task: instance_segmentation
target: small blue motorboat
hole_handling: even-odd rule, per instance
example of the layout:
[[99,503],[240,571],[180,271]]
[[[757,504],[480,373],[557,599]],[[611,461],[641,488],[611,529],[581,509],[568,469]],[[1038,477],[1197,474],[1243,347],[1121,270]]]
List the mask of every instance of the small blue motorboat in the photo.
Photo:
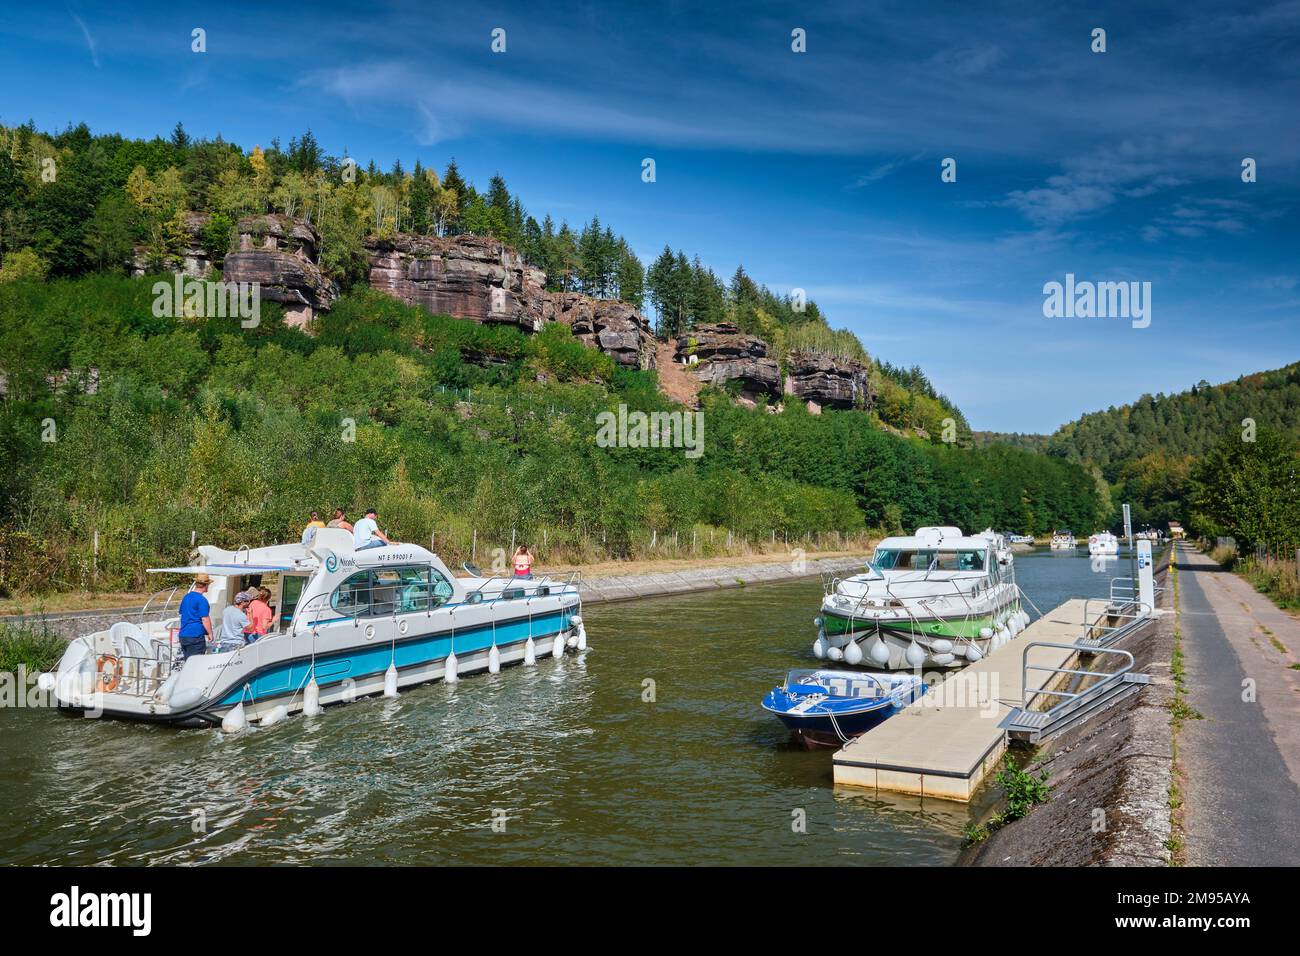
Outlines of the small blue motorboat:
[[842,746],[905,707],[924,693],[927,686],[918,675],[898,673],[871,673],[816,669],[790,670],[784,684],[771,690],[762,701],[762,707],[777,716],[796,737],[809,746]]

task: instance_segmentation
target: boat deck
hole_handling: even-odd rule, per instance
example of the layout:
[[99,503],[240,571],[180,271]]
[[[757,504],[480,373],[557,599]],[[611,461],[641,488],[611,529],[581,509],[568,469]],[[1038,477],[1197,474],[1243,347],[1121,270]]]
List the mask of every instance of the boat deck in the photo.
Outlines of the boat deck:
[[[1006,748],[1006,733],[999,724],[1021,702],[1022,649],[1030,640],[1071,643],[1080,636],[1084,625],[1085,600],[1073,598],[1029,625],[1021,634],[984,658],[952,674],[898,714],[843,747],[834,755],[834,783],[968,802],[986,775],[996,767]],[[1028,663],[1059,667],[1073,666],[1074,651],[1041,646],[1031,651]],[[1060,679],[1060,675],[1030,669],[1027,679],[1031,690]]]

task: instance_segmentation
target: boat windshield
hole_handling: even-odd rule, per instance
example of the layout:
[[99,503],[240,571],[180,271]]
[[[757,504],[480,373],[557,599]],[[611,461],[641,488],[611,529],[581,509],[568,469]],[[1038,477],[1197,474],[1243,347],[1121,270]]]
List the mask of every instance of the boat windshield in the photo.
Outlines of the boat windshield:
[[879,570],[914,570],[983,571],[986,566],[986,552],[982,550],[921,550],[877,549],[871,565]]
[[854,674],[834,671],[814,670],[793,670],[788,672],[785,686],[787,690],[807,694],[817,689],[833,697],[860,698],[876,697],[882,693],[882,685],[880,679],[870,674]]

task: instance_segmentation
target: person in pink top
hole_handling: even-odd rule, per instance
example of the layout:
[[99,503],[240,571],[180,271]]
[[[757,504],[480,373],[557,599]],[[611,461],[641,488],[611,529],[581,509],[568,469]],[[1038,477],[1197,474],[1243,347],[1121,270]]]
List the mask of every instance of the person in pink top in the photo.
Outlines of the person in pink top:
[[250,603],[247,611],[249,622],[246,631],[250,643],[267,634],[273,619],[273,613],[269,603],[271,595],[269,589],[263,587],[258,589],[257,595]]
[[515,576],[521,578],[532,578],[532,566],[533,558],[526,546],[520,544],[515,553],[513,559],[513,568]]

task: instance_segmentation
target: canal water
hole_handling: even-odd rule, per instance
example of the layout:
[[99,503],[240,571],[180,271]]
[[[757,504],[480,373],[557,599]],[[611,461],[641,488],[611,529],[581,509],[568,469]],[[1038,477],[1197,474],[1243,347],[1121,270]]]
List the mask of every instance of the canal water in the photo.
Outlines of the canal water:
[[[407,691],[398,700],[372,699],[238,735],[69,717],[48,710],[0,709],[0,864],[277,864],[288,863],[429,864],[848,864],[945,865],[956,860],[971,807],[832,787],[830,750],[809,751],[790,745],[781,726],[758,708],[759,701],[788,668],[814,663],[810,651],[821,590],[815,579],[590,607],[585,614],[591,647],[584,655]],[[1071,596],[1104,596],[1111,576],[1127,571],[1127,558],[1098,567],[1085,555],[1038,552],[1017,555],[1017,580],[1044,612]]]

